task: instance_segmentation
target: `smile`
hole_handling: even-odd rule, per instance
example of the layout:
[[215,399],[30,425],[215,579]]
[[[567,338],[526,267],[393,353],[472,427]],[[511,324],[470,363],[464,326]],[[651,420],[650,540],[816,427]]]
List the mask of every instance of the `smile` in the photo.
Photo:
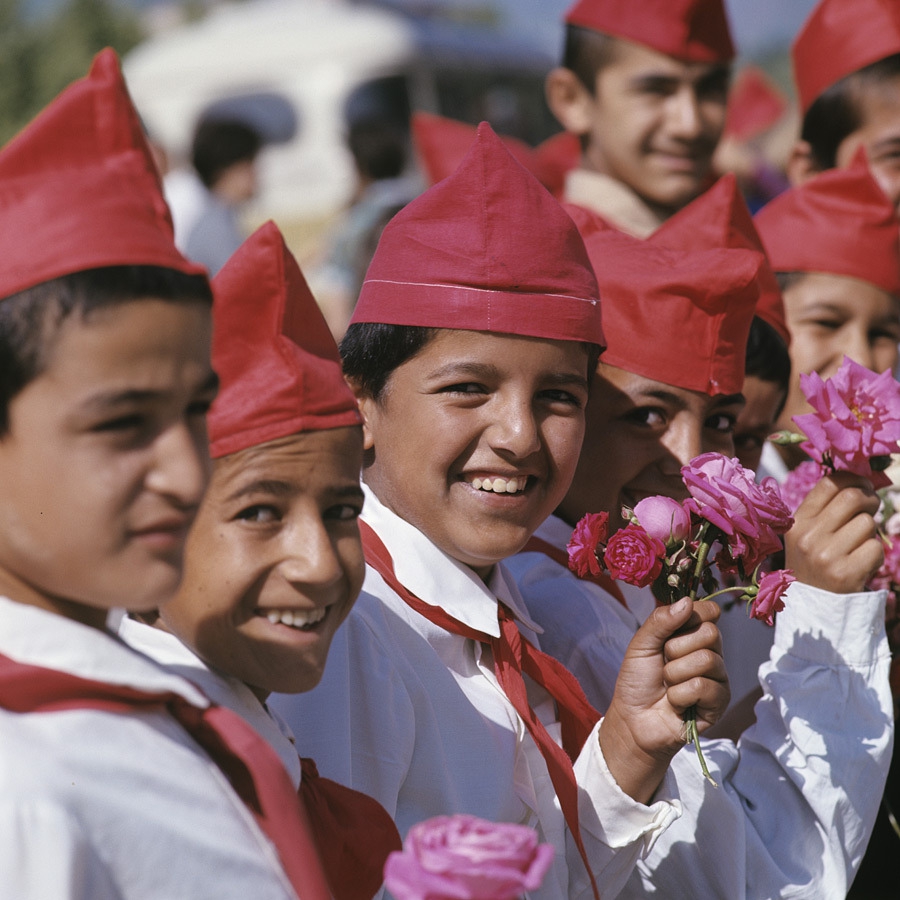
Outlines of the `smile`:
[[527,483],[528,477],[524,476],[509,478],[504,478],[499,477],[475,478],[470,482],[476,490],[498,493],[506,493],[513,494],[523,492]]
[[327,613],[327,608],[307,610],[309,611],[291,610],[275,610],[259,611],[258,615],[264,615],[271,624],[280,624],[299,629],[308,628],[317,624],[323,620]]

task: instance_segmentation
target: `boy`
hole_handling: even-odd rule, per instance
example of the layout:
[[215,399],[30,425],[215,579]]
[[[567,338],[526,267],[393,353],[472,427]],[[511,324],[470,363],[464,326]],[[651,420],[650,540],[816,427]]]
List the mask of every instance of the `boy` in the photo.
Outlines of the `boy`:
[[900,9],[889,0],[821,0],[808,18],[792,46],[794,79],[803,118],[800,138],[793,150],[788,165],[789,180],[796,185],[823,171],[849,165],[860,147],[865,148],[871,172],[894,206],[900,210],[900,30]]
[[[792,342],[790,349],[793,373],[787,400],[777,426],[794,431],[793,416],[810,411],[798,381],[801,374],[816,372],[825,379],[837,371],[845,355],[879,374],[896,366],[900,336],[900,227],[894,209],[870,174],[861,151],[850,167],[826,172],[780,195],[757,214],[754,220],[781,283]],[[797,445],[767,449],[764,459],[769,471],[781,478],[806,456]]]
[[376,797],[393,814],[402,834],[425,816],[462,812],[533,825],[557,849],[556,863],[535,897],[614,896],[637,859],[679,813],[662,784],[670,756],[683,744],[681,712],[694,702],[704,729],[728,701],[714,620],[717,610],[683,604],[655,612],[636,638],[625,661],[626,683],[601,724],[569,674],[536,650],[537,637],[501,561],[518,550],[566,491],[580,448],[588,377],[603,341],[595,279],[572,221],[483,124],[470,153],[456,172],[409,204],[385,229],[342,347],[345,374],[357,392],[364,423],[366,504],[362,529],[368,567],[363,593],[336,639],[322,684],[306,695],[276,698],[277,710],[299,725],[299,746],[319,759],[325,772]]
[[184,580],[175,598],[161,607],[157,629],[126,618],[119,632],[129,643],[200,686],[207,696],[241,714],[276,750],[304,800],[332,894],[340,900],[368,900],[378,891],[387,854],[402,847],[391,817],[372,799],[317,777],[311,759],[301,763],[290,733],[263,705],[270,691],[305,692],[319,681],[333,634],[346,616],[362,585],[364,564],[357,523],[363,500],[358,474],[362,463],[362,436],[356,399],[343,380],[337,348],[299,269],[275,225],[269,221],[240,248],[215,279],[213,362],[222,385],[207,419],[214,467],[211,481],[186,545]]
[[725,124],[730,65],[734,52],[723,3],[717,0],[578,0],[566,15],[566,41],[563,64],[548,75],[546,90],[549,107],[565,129],[582,139],[582,165],[568,174],[563,200],[576,207],[573,216],[581,227],[577,208],[587,209],[603,218],[610,226],[645,239],[672,214],[703,192],[712,180],[712,158]]
[[5,487],[0,522],[0,773],[0,883],[9,897],[160,898],[191,896],[291,898],[327,896],[307,877],[315,855],[298,807],[280,802],[279,786],[289,782],[275,755],[237,716],[211,705],[194,686],[127,648],[105,628],[110,608],[152,609],[171,599],[180,579],[183,543],[207,482],[205,414],[217,387],[209,362],[210,294],[206,276],[177,252],[153,164],[112,50],[99,54],[88,77],[70,87],[0,153],[3,264],[0,273],[0,346],[2,401],[0,472]]
[[[801,510],[788,537],[788,560],[802,584],[793,585],[778,619],[771,661],[759,673],[767,694],[756,710],[758,722],[737,747],[729,741],[705,741],[704,753],[720,789],[704,784],[691,747],[676,755],[671,766],[685,811],[640,862],[620,896],[689,898],[844,897],[872,828],[892,737],[886,679],[888,653],[880,624],[885,594],[862,592],[862,585],[882,553],[872,517],[878,501],[864,478],[826,479]],[[737,260],[748,251],[730,250],[716,268],[709,252],[679,254],[608,231],[590,236],[586,243],[598,273],[609,347],[599,366],[588,408],[585,447],[570,491],[554,515],[537,530],[539,540],[509,562],[530,611],[543,630],[542,644],[573,671],[598,709],[608,702],[628,635],[628,609],[638,613],[630,628],[654,605],[651,591],[623,585],[619,602],[599,584],[577,579],[565,566],[565,546],[574,524],[584,513],[615,509],[653,494],[684,497],[679,467],[701,451],[727,452],[743,372],[743,345],[754,304],[747,273],[732,264],[732,278],[721,268],[730,253]],[[746,642],[764,631],[757,623],[743,622]],[[672,322],[686,321],[678,342],[671,341]],[[704,407],[711,414],[704,427],[690,423]],[[853,720],[835,717],[838,708],[854,709]],[[628,256],[640,248],[644,255],[640,268]],[[732,398],[715,416],[713,404]]]

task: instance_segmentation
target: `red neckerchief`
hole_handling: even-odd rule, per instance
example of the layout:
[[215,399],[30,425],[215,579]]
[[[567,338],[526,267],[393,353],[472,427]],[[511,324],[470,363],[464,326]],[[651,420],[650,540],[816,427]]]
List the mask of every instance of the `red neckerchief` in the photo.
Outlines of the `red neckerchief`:
[[[392,590],[413,609],[446,631],[477,641],[491,648],[494,661],[494,672],[501,687],[535,741],[545,761],[566,822],[586,867],[595,897],[599,900],[599,894],[581,837],[578,816],[578,790],[572,763],[579,753],[600,715],[589,703],[575,677],[558,661],[534,647],[521,633],[507,608],[498,603],[500,637],[494,637],[463,624],[438,607],[425,603],[402,584],[396,577],[392,557],[382,541],[367,523],[359,521],[366,562],[378,572]],[[556,702],[561,725],[563,748],[554,741],[529,705],[523,673],[528,675],[546,690]]]
[[521,552],[539,552],[544,554],[578,578],[598,585],[613,597],[624,607],[628,609],[627,603],[617,583],[606,573],[601,571],[599,575],[594,575],[588,571],[585,575],[579,575],[569,568],[568,561],[568,555],[566,551],[537,536],[532,536],[528,541]]
[[301,757],[302,773],[300,796],[307,813],[329,885],[336,900],[371,900],[382,885],[384,864],[390,852],[402,850],[402,840],[392,818],[376,800],[365,794],[320,776],[312,759]]
[[167,711],[204,750],[223,773],[275,847],[284,871],[300,900],[332,900],[305,813],[290,778],[274,750],[248,723],[229,709],[214,705],[200,710],[175,692],[149,691],[87,679],[57,670],[20,663],[0,654],[0,707],[16,713],[50,712],[73,709],[95,709],[118,713],[152,710]]

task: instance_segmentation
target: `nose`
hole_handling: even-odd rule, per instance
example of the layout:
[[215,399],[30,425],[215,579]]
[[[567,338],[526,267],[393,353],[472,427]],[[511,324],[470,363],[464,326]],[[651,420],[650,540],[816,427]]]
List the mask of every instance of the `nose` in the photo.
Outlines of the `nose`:
[[863,327],[856,327],[846,334],[840,348],[840,353],[835,354],[838,366],[845,355],[861,365],[871,370],[875,370],[876,364],[874,349],[867,332]]
[[515,458],[522,459],[538,451],[541,445],[539,425],[530,397],[524,398],[515,397],[506,400],[494,406],[488,412],[493,418],[489,431],[492,448]]
[[702,431],[702,423],[689,419],[673,422],[667,431],[662,441],[663,445],[668,452],[663,467],[666,474],[679,475],[681,468],[703,452]]
[[154,453],[152,465],[146,479],[146,484],[149,489],[165,496],[176,505],[183,508],[190,508],[199,505],[208,482],[210,467],[207,438],[205,428],[192,428],[189,423],[182,421],[169,428],[158,436],[154,443]]
[[321,519],[305,521],[296,525],[284,533],[285,547],[284,557],[279,569],[284,578],[291,583],[308,587],[328,588],[341,581],[343,570],[336,549],[330,535]]
[[702,132],[702,119],[698,99],[694,90],[689,86],[683,86],[670,97],[667,106],[671,131],[674,136],[688,140],[697,138]]

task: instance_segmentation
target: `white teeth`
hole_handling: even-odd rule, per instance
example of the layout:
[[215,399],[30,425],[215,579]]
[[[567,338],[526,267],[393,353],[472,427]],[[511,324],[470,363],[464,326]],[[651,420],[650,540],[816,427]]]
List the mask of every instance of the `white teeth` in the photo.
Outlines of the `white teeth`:
[[481,490],[498,493],[516,493],[524,489],[527,479],[526,477],[506,479],[499,477],[494,478],[474,478],[471,485],[477,490]]
[[282,624],[290,627],[299,628],[303,628],[320,622],[325,616],[327,609],[323,608],[306,611],[292,610],[271,610],[266,612],[265,616],[271,624]]

